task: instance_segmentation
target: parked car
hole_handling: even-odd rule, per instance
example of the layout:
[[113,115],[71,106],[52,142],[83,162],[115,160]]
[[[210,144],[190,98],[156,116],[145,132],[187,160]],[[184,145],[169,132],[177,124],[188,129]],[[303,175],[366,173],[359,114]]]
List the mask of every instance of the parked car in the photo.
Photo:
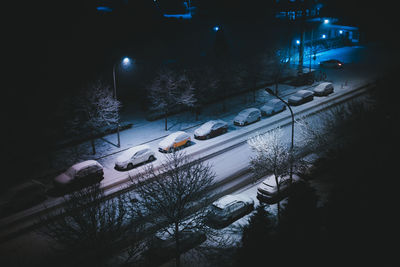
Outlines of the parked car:
[[[145,260],[146,262],[146,266],[158,266],[172,259],[175,255],[176,244],[174,238],[168,235],[168,236],[156,234],[155,236],[148,241],[148,249],[144,253]],[[185,230],[182,231],[179,239],[180,253],[183,253],[195,247],[204,242],[207,238],[205,234],[198,231]]]
[[190,144],[189,143],[191,139],[189,134],[183,131],[178,131],[169,135],[162,140],[159,144],[159,151],[162,152],[171,152],[179,148],[185,147]]
[[249,109],[242,110],[234,119],[234,124],[240,126],[248,125],[249,124],[260,120],[261,118],[261,112],[259,109],[255,108],[247,108]]
[[340,61],[335,59],[329,59],[331,60],[322,61],[318,64],[320,64],[320,67],[327,68],[343,68],[343,62]]
[[72,165],[68,170],[54,178],[54,183],[57,189],[63,189],[73,189],[71,190],[77,189],[91,185],[99,182],[104,179],[103,174],[104,176],[103,167],[101,164],[94,160],[88,160]]
[[254,202],[251,198],[240,195],[226,195],[213,203],[210,207],[206,219],[206,224],[214,228],[218,229],[223,228],[227,226],[234,221],[238,219],[251,212],[254,208]]
[[280,112],[286,109],[286,106],[281,100],[277,99],[271,99],[264,105],[260,108],[261,112],[262,115],[266,116],[270,116]]
[[[274,175],[270,175],[258,186],[257,191],[257,198],[260,202],[264,202],[268,204],[272,204],[276,203],[280,201],[288,196],[291,184],[290,181],[289,176],[279,177],[278,180],[280,186],[279,189],[279,195],[278,193],[278,189]],[[300,181],[300,177],[294,173],[292,176],[292,183],[296,183]]]
[[5,192],[2,197],[2,201],[0,203],[0,217],[4,217],[8,215],[12,214],[31,207],[40,203],[47,199],[45,186],[37,182],[27,182],[11,189]]
[[334,89],[333,84],[329,82],[324,82],[320,84],[313,89],[314,95],[319,96],[325,96],[331,94],[329,93],[333,93]]
[[225,121],[221,120],[212,120],[205,123],[194,131],[194,138],[199,139],[209,139],[209,138],[217,136],[227,132],[228,130],[228,125]]
[[299,90],[293,95],[289,97],[288,102],[291,105],[299,105],[310,101],[313,100],[313,92],[308,90]]
[[115,168],[118,169],[131,169],[135,166],[141,164],[145,162],[150,162],[154,160],[155,158],[155,154],[150,148],[148,145],[140,145],[131,148],[125,151],[119,156],[118,156],[116,161],[115,164]]

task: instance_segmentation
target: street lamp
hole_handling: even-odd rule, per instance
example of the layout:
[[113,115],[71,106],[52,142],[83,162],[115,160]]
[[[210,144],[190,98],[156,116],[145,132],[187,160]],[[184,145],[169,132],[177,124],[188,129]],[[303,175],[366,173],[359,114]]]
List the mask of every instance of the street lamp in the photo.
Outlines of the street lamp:
[[274,96],[284,103],[288,108],[291,114],[292,121],[291,138],[290,157],[290,171],[289,175],[290,179],[290,183],[292,181],[293,167],[293,158],[294,140],[294,114],[289,104],[276,94],[274,93],[272,89],[268,88],[265,88],[266,92],[271,95]]
[[[131,59],[127,57],[125,57],[121,60],[123,61],[118,62],[113,65],[113,73],[114,91],[114,97],[117,101],[116,84],[116,68],[118,63],[122,63],[122,65],[124,68],[128,68],[131,64]],[[117,126],[117,133],[118,143],[118,147],[120,147],[120,125],[118,121]]]

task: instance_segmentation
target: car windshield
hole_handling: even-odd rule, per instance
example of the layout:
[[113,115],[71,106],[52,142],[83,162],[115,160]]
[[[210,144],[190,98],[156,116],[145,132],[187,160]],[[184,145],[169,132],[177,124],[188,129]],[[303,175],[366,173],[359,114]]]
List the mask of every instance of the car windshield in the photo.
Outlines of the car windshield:
[[210,210],[209,210],[211,214],[218,215],[223,215],[224,211],[224,210],[214,205],[211,205],[211,206]]

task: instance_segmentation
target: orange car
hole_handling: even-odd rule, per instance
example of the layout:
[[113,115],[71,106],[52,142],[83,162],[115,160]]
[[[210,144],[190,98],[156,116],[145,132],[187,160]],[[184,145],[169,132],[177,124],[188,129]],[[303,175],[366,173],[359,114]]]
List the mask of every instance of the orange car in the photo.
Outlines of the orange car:
[[165,138],[159,143],[159,151],[162,152],[171,152],[179,148],[188,146],[191,140],[190,135],[183,131],[178,131],[169,135]]

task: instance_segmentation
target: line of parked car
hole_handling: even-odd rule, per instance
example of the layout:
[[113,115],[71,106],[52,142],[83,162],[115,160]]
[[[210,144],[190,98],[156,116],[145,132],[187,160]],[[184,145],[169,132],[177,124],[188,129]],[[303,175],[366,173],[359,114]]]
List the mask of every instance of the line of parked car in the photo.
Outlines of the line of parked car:
[[[90,181],[95,182],[101,181],[103,172],[101,165],[97,162],[91,160],[85,162],[76,164],[59,176],[54,179],[56,187],[60,188],[76,184],[83,185],[90,184]],[[262,116],[271,116],[285,110],[287,105],[278,99],[271,99],[259,109],[257,108],[248,108],[241,111],[233,120],[234,125],[241,126],[245,126],[261,120]],[[148,145],[139,145],[131,148],[123,152],[116,160],[115,165],[115,169],[120,170],[132,169],[133,167],[156,160],[155,154]],[[313,100],[314,95],[319,96],[324,96],[328,95],[334,91],[332,83],[324,82],[315,87],[313,91],[307,90],[300,90],[289,97],[288,102],[291,105],[299,105]],[[163,153],[169,153],[188,146],[191,144],[191,135],[183,131],[177,131],[164,138],[158,145],[158,150]],[[206,140],[223,134],[228,131],[228,123],[219,119],[206,122],[194,131],[194,138],[198,140]]]
[[[68,170],[54,178],[54,190],[59,194],[64,194],[99,182],[104,179],[103,165],[94,160],[89,160],[72,165]],[[123,152],[115,161],[115,170],[129,170],[139,165],[148,163],[156,160],[155,152],[147,145],[140,145],[131,148]],[[248,108],[241,111],[233,120],[234,125],[241,126],[245,126],[261,120],[262,116],[271,116],[285,110],[286,106],[283,102],[277,99],[272,99],[259,108]],[[307,90],[300,90],[288,98],[289,105],[299,105],[312,100],[314,96],[325,96],[333,93],[334,89],[332,83],[324,82],[314,88],[313,91]],[[206,122],[194,131],[194,138],[198,140],[205,140],[227,133],[228,129],[228,123],[222,120],[218,119]],[[177,131],[164,138],[159,144],[158,150],[164,153],[168,153],[191,145],[191,136],[187,133],[183,131]],[[18,201],[19,197],[14,197],[7,201],[1,204],[2,210],[7,210],[7,213],[13,212],[26,208],[27,204],[22,201]],[[47,199],[39,196],[43,190],[37,190],[38,185],[33,185],[34,190],[21,189],[20,192],[32,192],[32,199],[36,199],[32,203],[36,203],[37,199]],[[27,193],[21,194],[29,198]],[[17,193],[14,195],[22,195]]]

